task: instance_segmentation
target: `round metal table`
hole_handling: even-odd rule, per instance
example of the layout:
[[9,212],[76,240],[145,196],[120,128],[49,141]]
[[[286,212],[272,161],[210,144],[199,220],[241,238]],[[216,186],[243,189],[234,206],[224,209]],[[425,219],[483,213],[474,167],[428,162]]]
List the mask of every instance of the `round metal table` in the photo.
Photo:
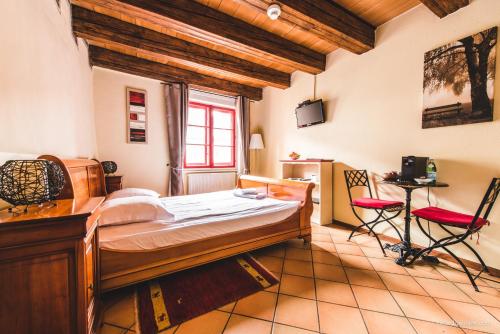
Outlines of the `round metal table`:
[[[409,256],[413,256],[420,250],[411,247],[410,225],[411,227],[411,197],[414,190],[422,188],[435,188],[448,187],[448,183],[438,182],[433,182],[425,184],[420,184],[414,181],[402,181],[399,180],[395,181],[383,181],[384,184],[390,184],[404,189],[406,194],[405,207],[405,215],[404,219],[405,223],[404,230],[404,236],[402,242],[394,245],[386,244],[385,248],[395,252],[399,253],[399,257],[395,259],[396,263],[403,266],[406,264],[406,260]],[[436,263],[437,258],[427,256],[426,259]]]

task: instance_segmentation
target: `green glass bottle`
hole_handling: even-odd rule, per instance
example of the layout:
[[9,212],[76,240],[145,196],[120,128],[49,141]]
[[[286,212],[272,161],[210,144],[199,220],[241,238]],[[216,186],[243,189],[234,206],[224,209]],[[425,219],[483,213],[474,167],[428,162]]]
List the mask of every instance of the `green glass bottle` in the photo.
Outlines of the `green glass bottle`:
[[430,179],[435,182],[437,179],[437,169],[433,159],[429,159],[426,170],[428,180],[429,179]]

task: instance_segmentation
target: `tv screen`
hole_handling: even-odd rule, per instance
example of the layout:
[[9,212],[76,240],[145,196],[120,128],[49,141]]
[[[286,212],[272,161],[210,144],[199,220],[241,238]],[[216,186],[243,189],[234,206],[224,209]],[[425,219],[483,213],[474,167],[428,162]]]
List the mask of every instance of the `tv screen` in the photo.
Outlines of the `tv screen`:
[[323,108],[323,104],[322,100],[315,100],[317,101],[303,103],[296,109],[297,127],[300,128],[322,123],[326,122],[325,121],[324,113]]

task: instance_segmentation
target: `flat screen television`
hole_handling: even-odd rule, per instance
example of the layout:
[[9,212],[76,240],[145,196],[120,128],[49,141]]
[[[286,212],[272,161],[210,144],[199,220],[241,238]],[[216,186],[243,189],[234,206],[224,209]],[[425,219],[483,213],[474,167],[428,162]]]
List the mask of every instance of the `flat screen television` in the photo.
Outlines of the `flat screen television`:
[[322,99],[314,101],[307,101],[299,105],[296,109],[297,127],[300,128],[306,127],[317,124],[324,123],[325,119]]

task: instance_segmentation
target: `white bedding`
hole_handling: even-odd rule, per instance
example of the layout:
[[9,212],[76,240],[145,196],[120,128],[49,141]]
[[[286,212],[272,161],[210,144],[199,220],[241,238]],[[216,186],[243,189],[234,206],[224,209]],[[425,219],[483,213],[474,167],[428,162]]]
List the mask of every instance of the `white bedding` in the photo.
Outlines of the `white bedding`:
[[243,198],[234,196],[232,191],[221,191],[212,193],[162,198],[161,201],[168,211],[175,217],[173,222],[161,221],[152,221],[116,226],[102,227],[99,231],[100,247],[104,249],[127,251],[142,251],[171,246],[242,230],[249,229],[275,223],[285,219],[297,211],[300,201],[285,201],[269,198],[259,200]]

